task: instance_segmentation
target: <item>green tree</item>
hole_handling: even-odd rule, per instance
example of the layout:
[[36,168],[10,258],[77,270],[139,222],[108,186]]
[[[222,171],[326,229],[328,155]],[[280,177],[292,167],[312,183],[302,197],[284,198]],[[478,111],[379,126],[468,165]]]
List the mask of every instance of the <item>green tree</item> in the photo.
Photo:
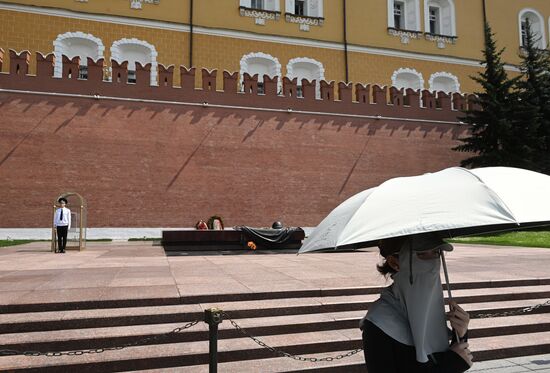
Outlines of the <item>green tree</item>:
[[485,23],[485,48],[483,52],[485,69],[476,76],[470,77],[482,87],[481,92],[476,92],[476,99],[471,104],[461,120],[466,123],[471,125],[471,131],[468,137],[459,140],[463,142],[452,150],[475,153],[474,155],[462,161],[460,165],[468,167],[501,166],[512,166],[519,167],[523,166],[521,155],[516,153],[517,141],[512,138],[513,123],[511,114],[514,110],[514,97],[512,91],[517,79],[508,78],[501,57],[504,49],[498,50],[496,44],[494,36],[489,25]]
[[525,41],[520,54],[521,61],[520,69],[523,76],[516,82],[515,89],[518,100],[514,117],[514,132],[524,140],[523,146],[524,154],[529,164],[529,169],[550,174],[550,58],[547,50],[539,48],[540,37],[533,33],[529,22],[527,19]]

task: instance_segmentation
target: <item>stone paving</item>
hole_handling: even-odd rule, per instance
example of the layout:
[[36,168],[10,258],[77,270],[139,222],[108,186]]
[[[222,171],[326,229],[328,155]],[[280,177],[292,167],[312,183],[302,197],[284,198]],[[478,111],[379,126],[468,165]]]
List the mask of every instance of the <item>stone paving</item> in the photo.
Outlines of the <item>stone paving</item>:
[[[70,251],[65,254],[50,253],[48,242],[36,242],[24,245],[0,248],[0,304],[18,304],[97,300],[108,300],[142,298],[167,298],[193,295],[330,288],[385,285],[385,281],[374,269],[379,257],[376,250],[367,250],[353,253],[289,254],[266,255],[261,252],[246,252],[240,255],[191,255],[166,257],[162,248],[149,242],[131,242],[89,243],[87,249],[81,252]],[[446,256],[452,282],[469,282],[474,281],[548,278],[550,274],[550,249],[469,245],[455,245],[455,251]],[[483,362],[476,364],[473,372],[550,372],[550,355]]]

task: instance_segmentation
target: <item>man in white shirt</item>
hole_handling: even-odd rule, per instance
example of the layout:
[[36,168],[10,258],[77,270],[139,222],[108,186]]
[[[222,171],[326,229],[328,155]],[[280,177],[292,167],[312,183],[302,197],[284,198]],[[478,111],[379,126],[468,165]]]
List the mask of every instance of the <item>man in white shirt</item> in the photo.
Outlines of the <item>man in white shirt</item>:
[[69,209],[65,207],[68,201],[64,198],[61,198],[57,201],[60,203],[61,207],[57,209],[54,215],[54,226],[56,227],[58,242],[58,249],[60,253],[65,253],[67,234],[71,224],[71,213]]

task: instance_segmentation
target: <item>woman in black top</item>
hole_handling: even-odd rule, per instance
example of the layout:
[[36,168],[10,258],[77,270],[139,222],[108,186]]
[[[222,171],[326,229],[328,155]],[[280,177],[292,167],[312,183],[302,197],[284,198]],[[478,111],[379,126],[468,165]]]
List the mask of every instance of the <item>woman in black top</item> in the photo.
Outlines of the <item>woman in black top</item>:
[[[441,250],[452,250],[452,246],[431,234],[425,234],[393,239],[382,240],[379,245],[381,255],[385,258],[385,262],[377,268],[383,275],[391,275],[394,283],[383,291],[380,298],[370,308],[361,325],[367,368],[369,373],[462,373],[472,366],[472,355],[468,348],[467,331],[469,320],[468,314],[454,302],[451,303],[451,312],[445,314],[442,288],[440,280],[440,263],[439,258]],[[447,319],[453,329],[452,334],[446,324]]]

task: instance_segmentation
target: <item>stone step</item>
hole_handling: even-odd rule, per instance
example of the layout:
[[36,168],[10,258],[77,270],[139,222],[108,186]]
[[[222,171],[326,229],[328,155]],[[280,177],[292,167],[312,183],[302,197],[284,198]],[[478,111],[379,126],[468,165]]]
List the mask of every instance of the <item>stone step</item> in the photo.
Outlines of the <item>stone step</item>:
[[[234,319],[290,315],[340,312],[351,311],[366,311],[376,296],[372,297],[369,301],[353,299],[357,296],[350,297],[338,297],[331,301],[315,298],[236,302],[211,304],[171,306],[151,308],[129,308],[126,315],[124,309],[93,310],[38,313],[34,314],[9,314],[0,316],[0,334],[69,329],[79,329],[133,325],[172,323],[184,323],[195,320],[201,320],[204,315],[203,310],[212,307],[218,307],[225,311]],[[536,292],[475,295],[454,298],[469,311],[472,318],[476,318],[479,314],[509,311],[541,303],[550,297],[550,292]],[[477,309],[469,306],[479,302],[489,306]],[[550,312],[550,307],[542,307],[534,313],[543,313]]]
[[[65,351],[70,350],[109,347],[131,343],[137,340],[159,336],[183,325],[181,324],[156,324],[103,328],[78,329],[54,331],[4,334],[2,338],[2,348],[24,351]],[[358,327],[359,321],[364,315],[363,311],[336,313],[299,315],[244,319],[238,320],[238,324],[245,328],[254,335],[266,335],[287,334],[329,330],[350,329]],[[479,319],[472,319],[470,326],[470,337],[477,337],[516,334],[550,330],[550,313],[543,314],[526,314],[512,318],[506,317]],[[208,339],[207,326],[204,322],[200,322],[189,331],[168,336],[160,340],[152,340],[146,344],[197,341]],[[240,336],[227,320],[219,326],[219,339],[235,338]]]
[[[378,294],[383,287],[352,287],[348,288],[322,288],[273,292],[267,291],[260,292],[196,295],[166,298],[120,299],[67,302],[50,302],[19,304],[0,304],[0,314],[41,312],[48,311],[58,311],[115,308],[146,307],[165,306],[183,304],[190,304],[255,300],[319,297],[353,295]],[[540,279],[528,279],[481,281],[474,282],[454,283],[450,286],[453,290],[484,288],[496,288],[528,286],[550,285],[550,277]]]
[[[2,340],[3,348],[24,351],[34,350],[43,351],[62,351],[94,348],[109,347],[131,343],[137,340],[156,337],[182,325],[180,324],[160,324],[105,328],[96,328],[81,330],[67,330],[44,332],[4,334]],[[247,319],[238,320],[239,325],[247,329],[254,335],[269,335],[311,332],[327,330],[352,329],[357,327],[360,319],[364,315],[363,311],[352,313],[317,314]],[[537,315],[526,315],[518,316],[512,320],[508,318],[472,319],[470,337],[497,335],[506,335],[550,330],[550,313]],[[151,340],[146,344],[161,343],[171,343],[204,340],[208,338],[206,323],[201,322],[189,332],[180,333],[167,336],[161,340]],[[219,339],[234,338],[240,336],[227,320],[220,325]]]
[[[176,371],[207,371],[208,353],[208,334],[206,324],[202,321],[188,330],[159,339],[159,335],[192,320],[203,320],[205,308],[219,307],[246,330],[267,343],[294,354],[320,356],[327,356],[349,351],[362,345],[358,322],[378,295],[363,288],[358,294],[348,288],[348,293],[340,294],[334,289],[312,297],[278,297],[252,300],[248,299],[197,304],[185,304],[122,308],[73,310],[0,314],[1,349],[52,351],[61,351],[110,347],[133,343],[138,339],[149,338],[143,345],[128,347],[121,350],[78,356],[44,357],[6,356],[0,357],[0,371],[20,372],[115,371],[150,369],[164,371],[172,367],[178,367]],[[513,286],[509,283],[499,282],[499,287],[479,288],[467,284],[461,289],[454,289],[453,296],[472,315],[470,338],[476,361],[544,353],[550,349],[550,307],[542,307],[532,313],[510,317],[478,318],[482,314],[516,310],[545,302],[550,296],[550,285],[521,282],[523,286]],[[238,371],[250,366],[251,371],[269,371],[290,372],[309,371],[346,372],[363,371],[362,354],[337,362],[318,363],[304,362],[279,357],[244,337],[226,320],[219,327],[220,371]]]
[[[118,351],[110,351],[99,354],[76,356],[42,357],[9,356],[0,358],[1,371],[19,372],[24,371],[56,372],[77,371],[81,372],[156,369],[184,366],[197,368],[199,372],[202,365],[205,370],[208,359],[208,342],[173,343],[158,345],[131,347]],[[348,352],[356,348],[361,348],[361,338],[359,330],[355,328],[336,331],[327,331],[312,333],[300,333],[289,335],[264,336],[260,338],[266,344],[291,354],[301,356],[312,355],[317,358],[337,355],[340,351]],[[472,338],[470,344],[476,361],[489,360],[499,358],[546,353],[550,345],[550,331],[507,336],[506,338],[496,337]],[[261,365],[263,359],[274,359],[274,353],[266,348],[262,348],[248,338],[220,339],[218,344],[219,362],[223,364],[235,362],[234,366],[243,366],[244,362]],[[291,371],[294,367],[288,366],[290,359],[279,358],[280,364],[276,371]],[[270,366],[275,369],[273,360]],[[344,360],[342,364],[349,365]],[[253,360],[257,363],[249,362]]]

